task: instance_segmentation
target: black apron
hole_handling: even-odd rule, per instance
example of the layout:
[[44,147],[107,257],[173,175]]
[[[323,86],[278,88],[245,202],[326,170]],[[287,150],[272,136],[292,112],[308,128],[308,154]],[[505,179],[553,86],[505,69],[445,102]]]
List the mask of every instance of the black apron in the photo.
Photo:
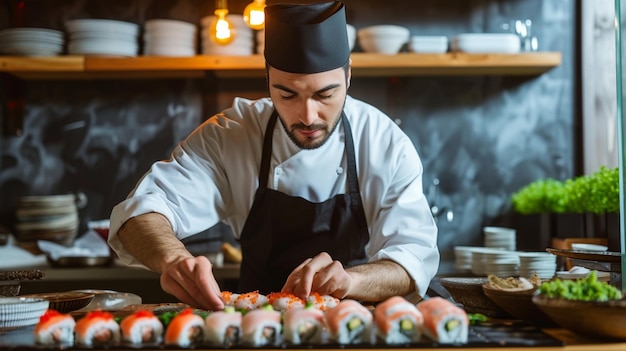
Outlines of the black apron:
[[341,116],[345,137],[345,150],[347,157],[347,171],[348,193],[337,195],[326,201],[319,203],[310,202],[300,197],[292,197],[267,187],[272,149],[272,138],[278,115],[275,110],[269,120],[265,135],[259,177],[259,186],[256,192],[253,204],[239,239],[243,256],[239,281],[239,292],[258,291],[263,294],[280,291],[290,273],[307,258],[311,258],[322,252],[328,252],[334,260],[339,260],[345,267],[366,261],[365,246],[369,240],[369,233],[359,191],[353,140],[349,122],[343,111]]

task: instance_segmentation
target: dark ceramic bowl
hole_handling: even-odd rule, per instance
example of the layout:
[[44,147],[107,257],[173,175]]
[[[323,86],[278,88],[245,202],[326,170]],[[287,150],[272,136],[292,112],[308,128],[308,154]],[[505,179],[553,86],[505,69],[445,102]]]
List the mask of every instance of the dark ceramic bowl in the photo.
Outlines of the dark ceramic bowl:
[[544,295],[538,294],[532,296],[533,303],[560,326],[573,332],[595,338],[604,339],[608,338],[615,339],[626,340],[626,300],[622,299],[602,302],[568,300],[559,298],[550,298]]
[[49,309],[55,310],[61,313],[68,313],[82,308],[88,305],[94,298],[95,294],[92,293],[76,292],[69,291],[71,292],[43,293],[24,295],[24,297],[28,297],[44,299],[49,301]]
[[513,317],[486,296],[483,290],[483,285],[488,283],[488,278],[484,277],[444,277],[440,279],[440,283],[450,294],[455,302],[462,304],[465,311],[469,313],[481,313],[488,317],[501,318],[509,318]]
[[554,327],[558,325],[536,305],[533,303],[532,298],[536,291],[535,288],[514,291],[498,289],[488,284],[484,284],[482,288],[486,296],[506,312],[515,318],[524,321],[529,322],[542,327]]

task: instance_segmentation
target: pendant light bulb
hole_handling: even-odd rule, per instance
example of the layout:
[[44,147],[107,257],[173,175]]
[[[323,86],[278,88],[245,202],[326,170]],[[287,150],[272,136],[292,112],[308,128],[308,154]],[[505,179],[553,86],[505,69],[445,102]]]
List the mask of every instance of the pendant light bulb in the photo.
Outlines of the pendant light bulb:
[[226,45],[230,43],[234,40],[236,33],[235,27],[226,17],[228,13],[227,2],[226,0],[216,0],[216,9],[214,13],[216,17],[211,26],[209,30],[210,38],[215,42],[221,45]]
[[243,17],[245,22],[248,26],[254,30],[260,30],[264,29],[265,23],[265,15],[264,10],[266,6],[265,0],[253,0],[253,2],[247,5],[243,13]]

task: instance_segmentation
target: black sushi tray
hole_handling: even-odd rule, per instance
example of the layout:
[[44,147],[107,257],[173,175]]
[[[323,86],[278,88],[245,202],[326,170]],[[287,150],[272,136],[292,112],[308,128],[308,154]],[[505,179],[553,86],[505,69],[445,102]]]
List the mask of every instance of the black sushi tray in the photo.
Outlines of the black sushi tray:
[[[320,345],[288,345],[266,346],[258,348],[252,348],[248,346],[218,347],[206,346],[196,346],[194,350],[242,350],[246,349],[305,350],[317,349],[322,350],[363,349],[378,349],[382,350],[393,349],[401,349],[462,348],[519,347],[555,347],[564,346],[564,343],[530,324],[515,321],[511,322],[484,323],[470,326],[468,336],[468,344],[442,344],[431,341],[424,337],[417,343],[394,345],[382,344],[378,342],[349,345],[341,345],[334,343],[328,343]],[[7,350],[30,350],[34,349],[45,350],[61,349],[66,350],[76,350],[80,348],[70,347],[62,348],[36,345],[34,339],[34,326],[0,332],[0,349]],[[144,348],[116,346],[107,349],[112,350],[138,350],[142,349],[163,350],[172,350],[176,347],[155,346]]]

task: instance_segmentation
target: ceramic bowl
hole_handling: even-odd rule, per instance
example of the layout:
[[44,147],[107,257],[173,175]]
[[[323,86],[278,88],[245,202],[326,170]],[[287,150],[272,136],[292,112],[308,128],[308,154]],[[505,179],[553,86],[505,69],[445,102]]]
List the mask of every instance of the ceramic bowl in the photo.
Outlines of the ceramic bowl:
[[538,294],[532,297],[532,302],[555,322],[563,328],[567,329],[575,333],[597,338],[607,339],[605,338],[626,340],[626,299],[601,302],[587,301],[579,301],[556,298],[550,298],[544,295]]
[[386,54],[395,54],[399,52],[404,44],[405,44],[409,41],[410,33],[409,29],[401,26],[391,25],[377,25],[358,29],[357,34],[358,42],[362,49],[366,52]]
[[487,283],[482,286],[484,294],[506,312],[515,318],[524,321],[530,322],[536,325],[544,327],[553,327],[558,325],[532,302],[532,298],[536,292],[536,288],[521,290],[504,290],[495,288]]
[[444,277],[440,279],[440,283],[451,295],[455,302],[462,304],[465,311],[469,313],[481,313],[487,316],[497,318],[509,318],[512,316],[486,296],[483,290],[483,285],[488,283],[487,277]]

